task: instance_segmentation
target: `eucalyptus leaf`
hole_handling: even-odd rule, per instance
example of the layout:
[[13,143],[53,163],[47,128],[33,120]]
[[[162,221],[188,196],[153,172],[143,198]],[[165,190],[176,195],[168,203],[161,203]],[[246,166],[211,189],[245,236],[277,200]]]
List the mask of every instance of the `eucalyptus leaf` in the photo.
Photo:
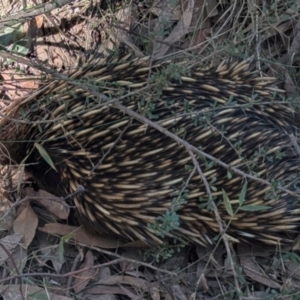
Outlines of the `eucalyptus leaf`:
[[229,199],[227,194],[224,190],[223,188],[222,190],[224,203],[225,205],[225,207],[229,215],[232,216],[234,215],[232,207]]
[[34,145],[37,149],[44,160],[56,171],[57,171],[50,156],[49,156],[47,152],[43,146],[37,143],[34,143]]
[[245,211],[253,212],[258,211],[267,210],[271,208],[270,206],[256,205],[244,205],[246,206],[242,206],[240,209],[240,210]]
[[245,198],[247,190],[247,181],[245,181],[244,186],[243,184],[242,190],[239,196],[239,205],[242,206],[245,200]]

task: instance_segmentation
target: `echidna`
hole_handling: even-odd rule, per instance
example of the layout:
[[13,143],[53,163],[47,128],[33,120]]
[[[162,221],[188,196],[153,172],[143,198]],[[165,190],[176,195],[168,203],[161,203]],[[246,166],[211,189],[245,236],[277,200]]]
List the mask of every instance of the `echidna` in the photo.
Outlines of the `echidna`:
[[[227,236],[240,241],[259,241],[270,244],[290,242],[298,228],[300,217],[297,194],[299,182],[299,159],[290,140],[290,135],[296,136],[297,132],[292,110],[282,101],[274,101],[274,90],[270,86],[274,79],[259,76],[250,70],[247,62],[231,61],[209,69],[194,67],[184,73],[182,64],[176,65],[169,61],[151,62],[151,58],[133,59],[128,55],[114,60],[107,59],[86,64],[69,76],[73,81],[78,80],[90,88],[106,96],[106,101],[81,88],[60,80],[51,83],[33,99],[29,98],[11,108],[1,122],[2,162],[9,163],[4,153],[10,153],[7,157],[17,164],[26,163],[26,169],[42,188],[58,196],[65,196],[73,193],[82,184],[86,192],[73,198],[82,225],[91,232],[105,232],[129,240],[140,240],[150,243],[161,243],[166,236],[204,245],[212,244],[220,229],[208,202],[207,191],[198,172],[193,172],[194,165],[191,156],[184,147],[157,130],[138,121],[116,108],[113,103],[118,103],[145,116],[204,152],[227,164],[255,177],[271,182],[272,186],[239,175],[213,161],[195,153],[198,163],[211,187],[212,195],[225,225]],[[230,215],[223,200],[224,190],[230,201],[234,214]],[[55,170],[41,155],[40,148],[43,147],[55,166]],[[239,204],[239,196],[247,179],[247,189],[245,201]]]

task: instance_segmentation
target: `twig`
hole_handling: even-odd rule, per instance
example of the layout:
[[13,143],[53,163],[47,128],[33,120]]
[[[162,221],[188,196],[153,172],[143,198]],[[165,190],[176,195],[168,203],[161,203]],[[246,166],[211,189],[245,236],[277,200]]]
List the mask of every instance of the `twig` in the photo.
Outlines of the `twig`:
[[205,186],[209,201],[212,204],[216,220],[218,224],[221,235],[222,238],[226,249],[226,251],[230,264],[233,274],[235,285],[236,288],[240,296],[242,294],[239,285],[237,278],[237,275],[235,269],[234,263],[232,257],[231,251],[230,249],[228,240],[225,234],[224,235],[224,230],[221,218],[218,210],[215,204],[212,200],[212,196],[211,192],[210,187],[205,176],[202,171],[198,161],[197,160],[194,154],[191,150],[187,148],[187,150],[191,157],[193,161],[193,163],[197,170]]
[[[12,255],[1,242],[0,245],[0,246],[9,258],[13,265],[17,274],[20,275],[20,273],[19,268],[18,268]],[[20,285],[19,288],[22,299],[25,300],[25,299],[22,289],[22,281],[20,281]]]

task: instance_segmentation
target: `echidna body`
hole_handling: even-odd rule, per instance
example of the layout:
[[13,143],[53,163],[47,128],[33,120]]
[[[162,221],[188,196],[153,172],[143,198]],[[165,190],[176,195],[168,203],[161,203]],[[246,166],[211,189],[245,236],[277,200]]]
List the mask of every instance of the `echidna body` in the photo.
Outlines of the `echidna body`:
[[[272,81],[248,70],[246,62],[225,63],[210,69],[192,68],[185,76],[169,62],[150,62],[150,58],[134,59],[127,56],[115,61],[103,61],[85,65],[69,77],[73,80],[79,80],[112,99],[110,104],[77,87],[62,81],[53,82],[33,99],[25,100],[11,108],[1,123],[2,152],[9,153],[11,159],[18,164],[25,161],[27,170],[42,188],[59,196],[71,195],[80,185],[85,186],[85,193],[74,197],[81,224],[94,233],[103,232],[116,235],[127,240],[142,240],[148,243],[160,243],[165,235],[204,245],[211,244],[220,231],[214,214],[205,203],[207,192],[201,177],[194,167],[191,156],[184,147],[155,129],[141,123],[114,107],[114,101],[142,114],[204,152],[255,177],[264,179],[295,193],[278,190],[254,180],[248,180],[246,197],[241,206],[238,199],[246,179],[217,164],[197,155],[197,160],[207,180],[212,187],[212,194],[225,225],[229,225],[226,231],[228,236],[241,241],[259,241],[270,244],[289,242],[297,231],[300,218],[296,193],[299,185],[299,160],[289,136],[298,134],[293,119],[293,112],[286,104],[273,102],[274,91],[269,86]],[[37,145],[42,145],[56,167],[56,171],[42,158]],[[228,196],[235,215],[230,216],[223,200],[223,189]],[[165,74],[169,74],[168,79],[162,82]],[[160,229],[162,234],[156,233],[155,228]]]

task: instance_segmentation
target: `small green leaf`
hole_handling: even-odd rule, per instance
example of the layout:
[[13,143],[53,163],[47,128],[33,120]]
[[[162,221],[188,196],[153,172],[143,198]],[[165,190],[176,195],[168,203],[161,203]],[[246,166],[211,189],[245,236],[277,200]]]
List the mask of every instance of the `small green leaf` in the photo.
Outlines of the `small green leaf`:
[[188,165],[188,164],[184,166],[185,170],[192,170],[195,168],[191,165]]
[[223,198],[225,206],[226,209],[229,215],[232,216],[234,215],[233,212],[231,204],[229,199],[228,196],[224,190],[223,188],[222,190],[223,194]]
[[230,171],[228,169],[227,174],[227,176],[229,180],[232,179],[232,175]]
[[289,258],[293,263],[299,264],[299,258],[295,257],[296,256],[292,254],[294,253],[290,253]]
[[211,169],[214,165],[215,164],[214,161],[212,161],[208,163],[206,168],[209,169]]
[[25,45],[25,46],[20,43],[21,42],[16,42],[10,47],[9,47],[11,51],[13,51],[16,55],[16,53],[20,54],[27,55],[30,49]]
[[242,188],[241,192],[239,196],[239,206],[242,206],[245,200],[245,198],[247,190],[247,182],[246,180]]
[[203,203],[197,206],[199,207],[197,208],[201,209],[205,209],[207,207],[207,203]]
[[216,190],[218,189],[214,186],[210,186],[211,190],[214,192],[218,191]]
[[50,157],[47,152],[43,146],[37,143],[34,143],[34,145],[37,149],[44,160],[56,171],[57,171]]
[[212,184],[216,182],[217,178],[215,175],[214,178],[213,176],[210,182],[210,184]]
[[256,205],[246,205],[242,207],[241,206],[240,210],[254,212],[256,211],[267,210],[271,208],[270,206]]

